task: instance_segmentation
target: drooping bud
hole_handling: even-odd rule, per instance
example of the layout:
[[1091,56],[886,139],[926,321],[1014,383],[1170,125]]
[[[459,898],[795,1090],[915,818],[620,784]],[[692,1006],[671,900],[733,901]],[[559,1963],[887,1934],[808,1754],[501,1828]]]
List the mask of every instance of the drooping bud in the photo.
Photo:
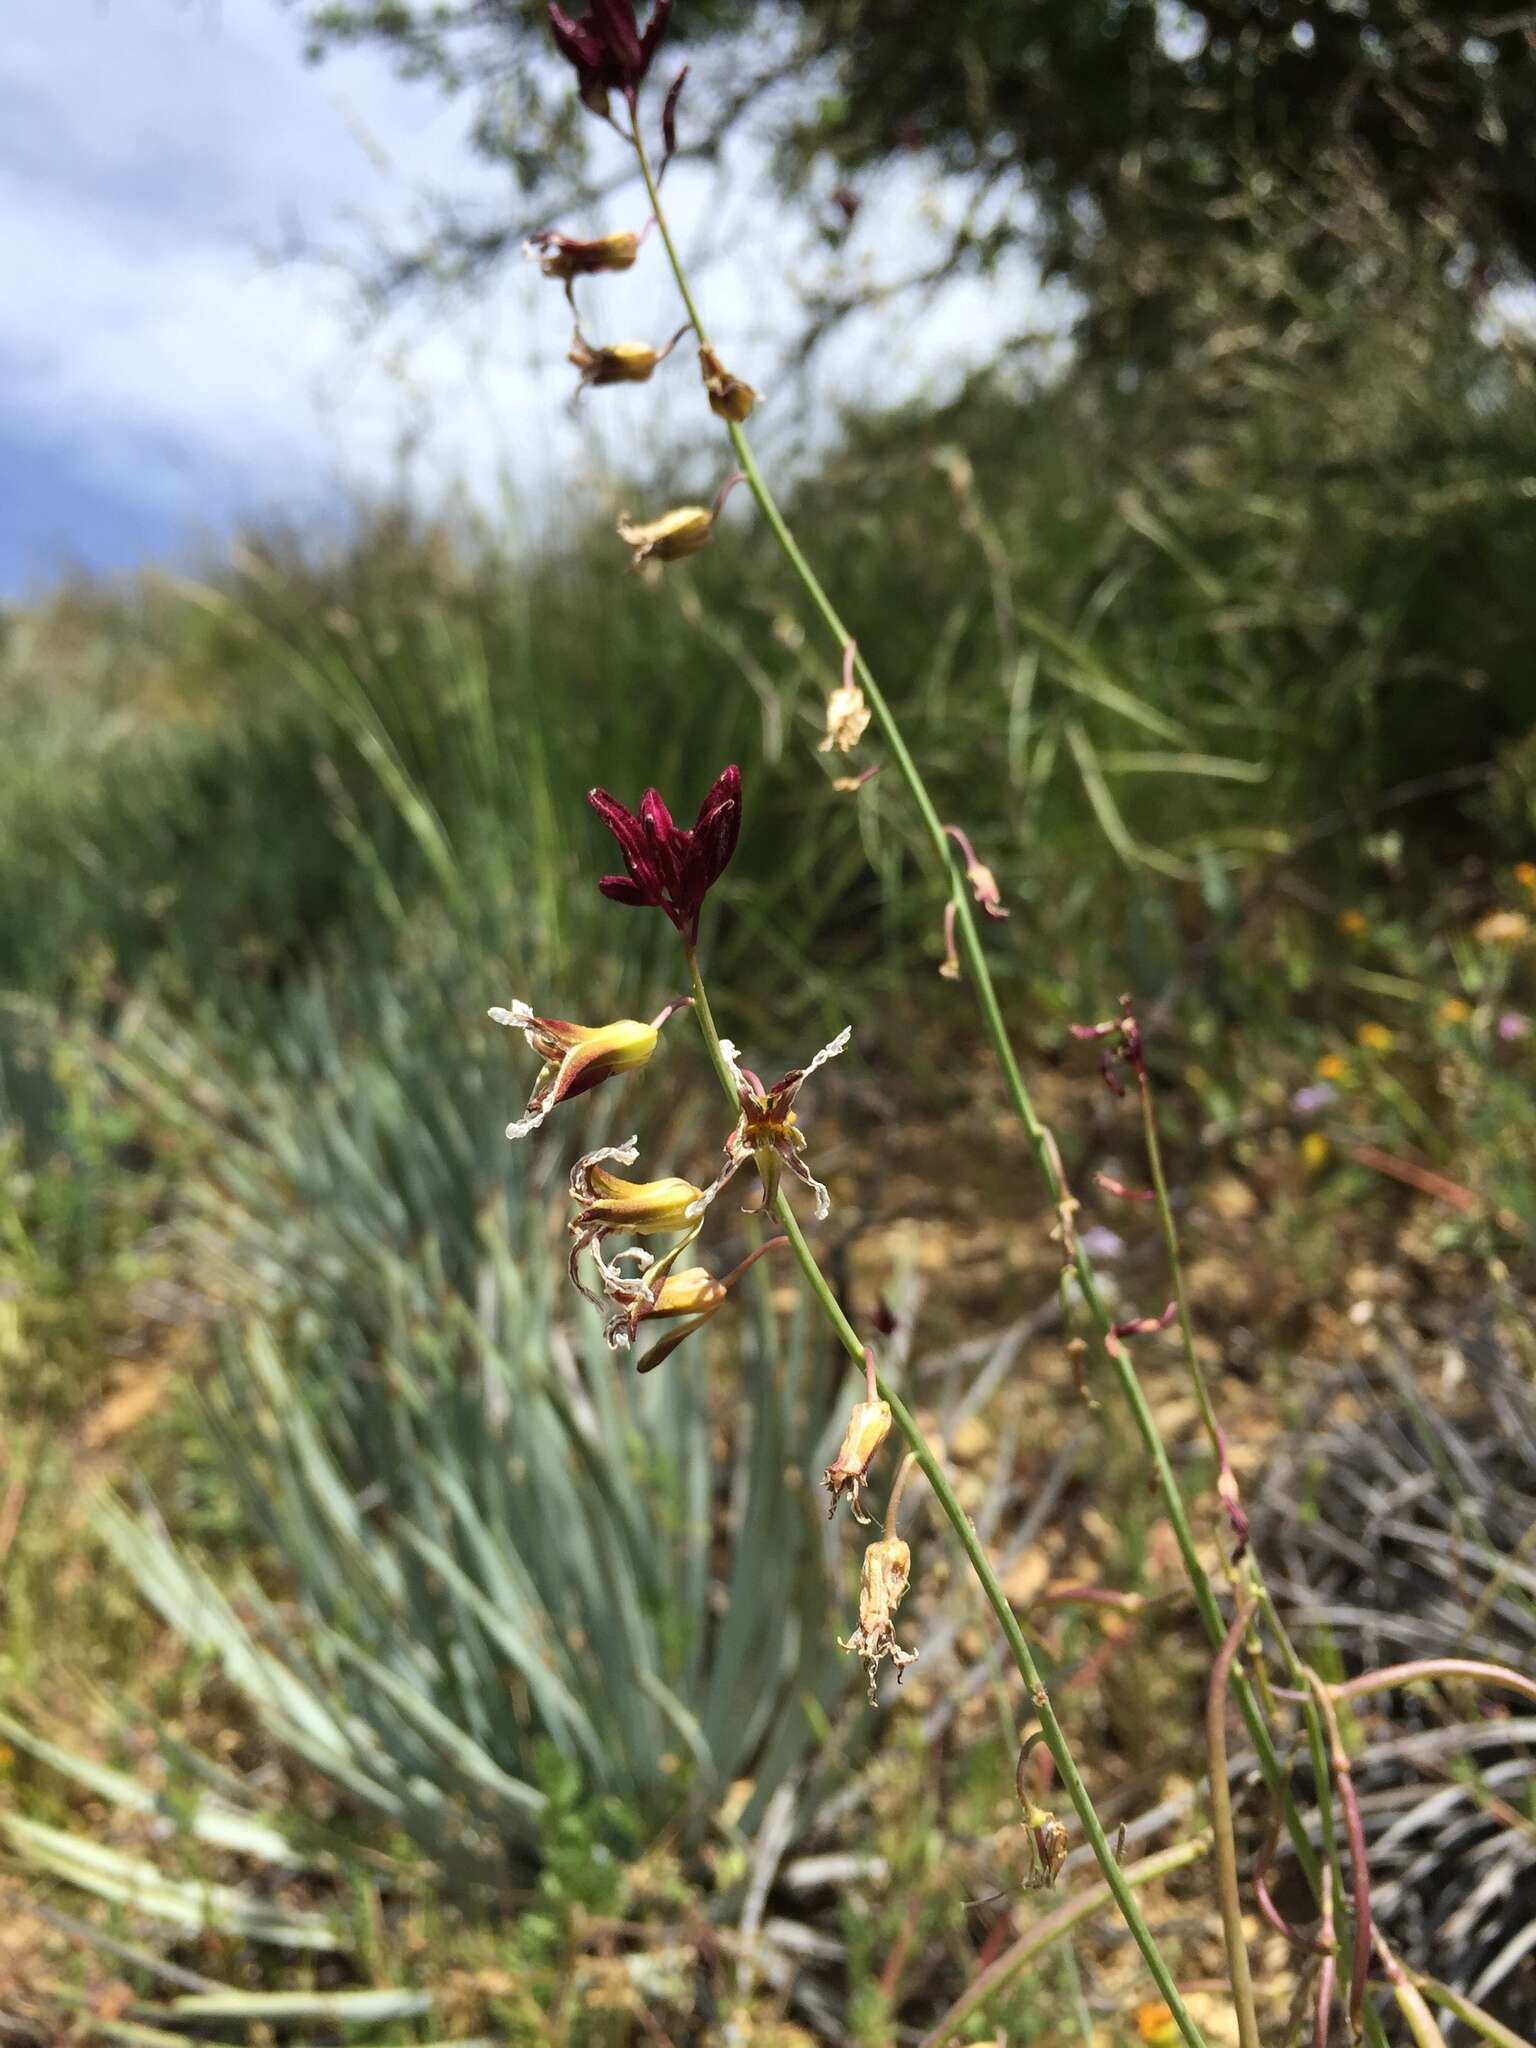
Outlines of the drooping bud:
[[660,348],[634,342],[592,346],[577,328],[567,359],[581,372],[581,388],[645,382],[676,345],[677,336]]
[[870,1703],[876,1702],[878,1669],[888,1657],[896,1668],[899,1683],[905,1668],[917,1660],[918,1651],[902,1649],[895,1640],[894,1615],[910,1585],[911,1563],[909,1546],[897,1536],[879,1539],[868,1547],[863,1563],[859,1603],[859,1625],[847,1641],[838,1640],[840,1649],[859,1655],[867,1671]]
[[727,371],[715,351],[706,344],[699,348],[701,370],[710,408],[719,417],[738,426],[752,414],[759,394],[749,385]]
[[[678,1274],[668,1274],[657,1288],[653,1284],[649,1305],[638,1302],[630,1308],[626,1318],[630,1340],[641,1323],[658,1318],[688,1318],[652,1347],[636,1368],[641,1375],[654,1370],[726,1303],[731,1291],[759,1258],[788,1247],[789,1239],[780,1235],[755,1248],[729,1273],[719,1280],[703,1268],[692,1268]],[[648,1278],[654,1281],[667,1262],[663,1261]],[[610,1344],[615,1342],[610,1328]]]
[[862,1512],[861,1489],[867,1478],[870,1464],[889,1433],[892,1425],[892,1412],[888,1403],[881,1398],[856,1403],[851,1413],[842,1443],[836,1456],[825,1472],[823,1482],[830,1496],[829,1520],[834,1513],[841,1497],[847,1491],[854,1520],[867,1527],[871,1519]]
[[554,231],[544,231],[530,237],[524,251],[539,263],[542,275],[568,283],[576,277],[604,272],[624,271],[632,267],[637,259],[641,237],[631,231],[620,231],[589,240],[567,236]]
[[626,514],[621,514],[617,522],[617,530],[621,539],[633,549],[632,566],[638,570],[651,562],[668,562],[697,553],[710,544],[713,537],[714,513],[709,507],[683,506],[672,510],[649,522],[635,522]]
[[944,830],[960,848],[965,864],[965,874],[975,901],[993,919],[1005,919],[1010,913],[1002,903],[1000,889],[993,871],[979,859],[966,832],[957,825],[945,825]]

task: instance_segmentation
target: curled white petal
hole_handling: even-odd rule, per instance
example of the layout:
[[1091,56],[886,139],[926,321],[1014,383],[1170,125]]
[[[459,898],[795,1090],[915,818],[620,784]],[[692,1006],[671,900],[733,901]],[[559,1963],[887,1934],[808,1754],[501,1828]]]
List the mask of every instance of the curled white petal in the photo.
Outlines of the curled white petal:
[[726,1164],[713,1183],[686,1206],[685,1215],[691,1219],[701,1218],[720,1192],[745,1162],[752,1156],[749,1150],[738,1151],[728,1147]]
[[739,1061],[738,1050],[732,1041],[723,1038],[719,1043],[720,1056],[732,1079],[733,1083],[739,1092],[746,1086]]
[[614,1254],[610,1263],[616,1268],[623,1260],[633,1260],[639,1273],[645,1273],[654,1262],[654,1257],[647,1249],[637,1246],[623,1248]]
[[626,1166],[633,1165],[638,1157],[638,1140],[636,1134],[619,1145],[600,1148],[578,1159],[572,1167],[569,1182],[571,1198],[580,1201],[590,1200],[588,1177],[592,1167],[611,1161]]
[[525,1030],[533,1020],[534,1014],[529,1004],[515,999],[509,1007],[492,1006],[487,1013],[491,1020],[507,1027]]
[[814,1192],[815,1204],[814,1214],[817,1221],[825,1220],[830,1212],[830,1196],[826,1186],[816,1179],[798,1156],[785,1153],[780,1155],[791,1173],[804,1185]]
[[803,1070],[802,1081],[829,1061],[843,1052],[851,1040],[851,1027],[845,1027],[842,1031],[816,1054]]
[[507,1126],[505,1135],[510,1140],[516,1141],[540,1127],[549,1113],[551,1105],[546,1102],[543,1106]]

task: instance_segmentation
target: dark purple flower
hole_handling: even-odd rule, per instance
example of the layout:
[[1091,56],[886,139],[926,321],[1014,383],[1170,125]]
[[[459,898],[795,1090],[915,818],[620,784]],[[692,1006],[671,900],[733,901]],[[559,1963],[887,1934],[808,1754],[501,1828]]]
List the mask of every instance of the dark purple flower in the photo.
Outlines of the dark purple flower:
[[576,71],[580,96],[591,111],[606,115],[608,91],[619,90],[632,96],[646,75],[670,15],[672,0],[655,0],[649,23],[643,33],[638,28],[633,0],[592,0],[590,12],[577,21],[553,0],[548,11],[557,48]]
[[741,816],[741,783],[739,769],[733,764],[725,769],[705,797],[692,828],[678,827],[657,790],[647,789],[635,814],[602,788],[588,791],[588,799],[619,845],[627,874],[603,876],[597,886],[612,901],[631,905],[662,908],[690,945],[695,941],[704,898],[730,862],[738,840]]

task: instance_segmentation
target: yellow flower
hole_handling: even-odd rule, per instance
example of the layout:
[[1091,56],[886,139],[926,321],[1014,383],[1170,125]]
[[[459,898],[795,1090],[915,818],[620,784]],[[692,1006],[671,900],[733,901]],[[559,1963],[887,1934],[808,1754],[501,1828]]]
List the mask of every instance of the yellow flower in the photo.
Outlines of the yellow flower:
[[[568,1265],[572,1281],[589,1300],[613,1302],[628,1310],[638,1303],[651,1308],[674,1261],[698,1236],[707,1202],[703,1191],[682,1177],[668,1176],[645,1182],[631,1182],[609,1171],[607,1162],[631,1165],[639,1155],[633,1138],[621,1146],[601,1148],[577,1160],[570,1177],[570,1196],[582,1206],[569,1227],[573,1242]],[[642,1236],[682,1232],[677,1243],[657,1262],[640,1247],[630,1247],[606,1260],[602,1246],[614,1235]],[[613,1349],[625,1348],[632,1334],[632,1318],[621,1316],[608,1325],[608,1341]],[[581,1280],[580,1257],[589,1250],[602,1282],[602,1294],[595,1294]],[[637,1269],[634,1278],[617,1270],[621,1260],[633,1261]]]
[[1315,1071],[1319,1078],[1336,1083],[1344,1079],[1348,1072],[1347,1061],[1337,1052],[1330,1052],[1321,1056],[1317,1061]]
[[857,1403],[852,1410],[841,1446],[831,1465],[825,1470],[823,1482],[831,1498],[830,1519],[843,1492],[848,1491],[851,1511],[856,1521],[868,1526],[868,1518],[862,1513],[861,1490],[870,1464],[889,1433],[892,1423],[892,1410],[886,1401],[876,1398]]
[[1338,920],[1338,929],[1344,935],[1353,937],[1365,934],[1368,929],[1368,921],[1364,913],[1357,908],[1350,908],[1341,913]]
[[1330,1155],[1330,1143],[1322,1132],[1313,1131],[1306,1134],[1301,1140],[1300,1153],[1306,1169],[1311,1173],[1319,1172],[1327,1162]]
[[1516,864],[1512,871],[1513,878],[1519,886],[1536,894],[1536,862],[1525,860]]
[[1449,1026],[1466,1022],[1472,1015],[1471,1005],[1459,997],[1448,997],[1442,1001],[1436,1012],[1436,1021],[1443,1025]]
[[1484,944],[1514,945],[1524,941],[1530,930],[1530,922],[1522,913],[1513,911],[1494,911],[1485,916],[1474,928],[1473,936]]
[[607,1334],[611,1349],[623,1349],[633,1341],[641,1323],[656,1319],[689,1318],[654,1345],[636,1367],[644,1374],[655,1369],[725,1304],[733,1287],[761,1256],[787,1247],[790,1240],[780,1235],[753,1249],[730,1273],[720,1280],[700,1266],[669,1274],[656,1286],[657,1276],[663,1273],[675,1253],[667,1256],[644,1276],[651,1290],[649,1301],[639,1292],[631,1305],[610,1323]]
[[713,536],[714,514],[708,507],[684,506],[672,510],[649,522],[636,523],[625,513],[618,518],[617,527],[620,538],[634,550],[633,567],[641,568],[651,561],[667,562],[693,554],[708,546]]
[[659,1030],[671,1008],[649,1023],[627,1018],[600,1027],[585,1027],[562,1020],[536,1016],[526,1002],[514,1001],[509,1008],[493,1007],[488,1014],[497,1023],[520,1030],[531,1049],[544,1061],[522,1118],[508,1125],[506,1136],[515,1141],[539,1127],[556,1105],[586,1092],[613,1075],[633,1070],[646,1064],[657,1046]]
[[1391,1051],[1396,1043],[1395,1037],[1391,1030],[1376,1021],[1366,1021],[1359,1025],[1356,1032],[1356,1041],[1363,1049],[1383,1053]]

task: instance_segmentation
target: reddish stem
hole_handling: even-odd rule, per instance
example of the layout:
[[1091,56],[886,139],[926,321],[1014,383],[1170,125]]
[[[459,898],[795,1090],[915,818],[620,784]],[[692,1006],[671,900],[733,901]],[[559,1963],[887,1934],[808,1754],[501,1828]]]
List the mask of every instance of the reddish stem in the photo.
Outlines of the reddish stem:
[[1362,2029],[1365,1992],[1372,1952],[1371,1881],[1363,1821],[1335,1708],[1333,1691],[1310,1669],[1306,1675],[1327,1725],[1332,1777],[1342,1813],[1351,1869],[1353,1938],[1348,2018],[1352,2037],[1358,2040]]

